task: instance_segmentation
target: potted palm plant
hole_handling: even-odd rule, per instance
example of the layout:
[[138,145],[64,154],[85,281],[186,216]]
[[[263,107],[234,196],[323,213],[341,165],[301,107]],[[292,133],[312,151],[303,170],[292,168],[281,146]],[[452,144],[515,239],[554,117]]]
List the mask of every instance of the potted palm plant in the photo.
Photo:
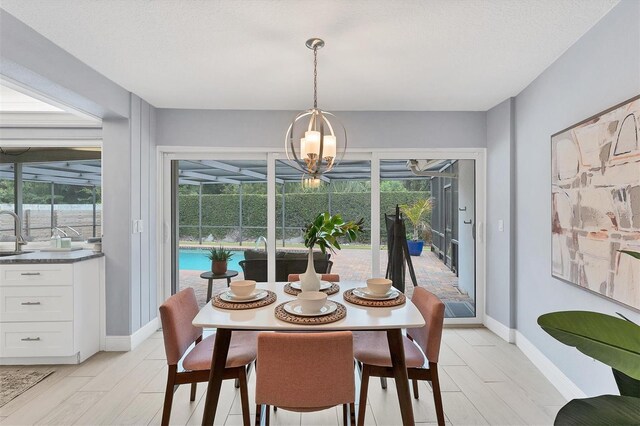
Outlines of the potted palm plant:
[[413,234],[411,239],[407,241],[410,256],[420,256],[424,246],[424,241],[420,239],[420,231],[425,228],[425,222],[423,222],[423,218],[431,213],[432,207],[432,203],[430,199],[420,199],[412,204],[404,204],[400,206],[401,212],[408,218],[412,225]]
[[309,249],[307,269],[304,273],[300,275],[301,291],[319,291],[320,287],[320,280],[315,270],[314,263],[313,248],[317,245],[324,254],[328,248],[332,252],[341,249],[338,239],[342,237],[346,237],[348,241],[353,241],[357,238],[357,234],[361,232],[364,219],[361,219],[357,222],[350,221],[345,223],[339,214],[331,215],[327,212],[318,214],[315,218],[304,230],[304,245]]
[[228,262],[233,256],[233,253],[221,246],[218,248],[212,247],[207,255],[207,257],[211,260],[212,264],[211,268],[212,272],[216,275],[221,275],[227,272]]

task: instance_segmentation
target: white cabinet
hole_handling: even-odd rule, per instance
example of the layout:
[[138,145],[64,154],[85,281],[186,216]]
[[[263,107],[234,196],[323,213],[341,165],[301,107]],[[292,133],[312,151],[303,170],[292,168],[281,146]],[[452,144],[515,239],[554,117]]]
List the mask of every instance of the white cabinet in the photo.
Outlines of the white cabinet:
[[84,260],[73,263],[45,264],[32,263],[8,264],[0,264],[0,364],[20,364],[79,363],[96,353],[100,348],[100,285],[104,269],[102,257]]

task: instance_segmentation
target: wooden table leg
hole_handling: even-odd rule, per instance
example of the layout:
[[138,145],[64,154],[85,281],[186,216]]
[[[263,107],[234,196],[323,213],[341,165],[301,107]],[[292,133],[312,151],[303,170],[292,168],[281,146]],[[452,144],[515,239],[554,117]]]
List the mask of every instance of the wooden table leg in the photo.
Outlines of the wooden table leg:
[[387,336],[392,364],[392,368],[400,407],[403,425],[415,425],[414,418],[407,371],[404,350],[402,334],[401,329],[388,329]]
[[218,329],[216,335],[209,379],[206,396],[203,416],[202,421],[202,426],[211,426],[213,425],[223,379],[232,331],[229,329]]
[[207,296],[207,302],[211,301],[212,293],[213,279],[209,279],[208,281]]

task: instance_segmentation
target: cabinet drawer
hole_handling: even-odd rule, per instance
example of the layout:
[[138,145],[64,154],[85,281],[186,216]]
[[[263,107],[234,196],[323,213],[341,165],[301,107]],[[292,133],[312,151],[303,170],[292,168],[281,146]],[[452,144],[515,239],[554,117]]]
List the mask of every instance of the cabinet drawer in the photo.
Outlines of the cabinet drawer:
[[72,285],[73,279],[73,266],[70,264],[20,264],[18,265],[6,265],[0,266],[0,286],[21,285]]
[[73,355],[73,322],[28,322],[26,323],[0,323],[0,356],[5,357],[34,357],[57,356],[69,356]]
[[39,321],[69,321],[73,320],[73,286],[5,286],[0,288],[0,321],[26,322]]

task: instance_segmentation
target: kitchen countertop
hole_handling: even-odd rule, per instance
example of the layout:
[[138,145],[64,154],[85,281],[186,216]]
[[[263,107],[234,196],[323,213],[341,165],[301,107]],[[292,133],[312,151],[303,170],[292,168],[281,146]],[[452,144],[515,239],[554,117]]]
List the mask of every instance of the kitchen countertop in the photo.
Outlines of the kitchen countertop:
[[31,253],[2,257],[0,257],[0,265],[7,264],[15,264],[58,263],[73,263],[96,258],[103,257],[105,253],[99,252],[95,252],[91,250],[76,250],[78,251],[62,252],[47,252],[35,251]]

